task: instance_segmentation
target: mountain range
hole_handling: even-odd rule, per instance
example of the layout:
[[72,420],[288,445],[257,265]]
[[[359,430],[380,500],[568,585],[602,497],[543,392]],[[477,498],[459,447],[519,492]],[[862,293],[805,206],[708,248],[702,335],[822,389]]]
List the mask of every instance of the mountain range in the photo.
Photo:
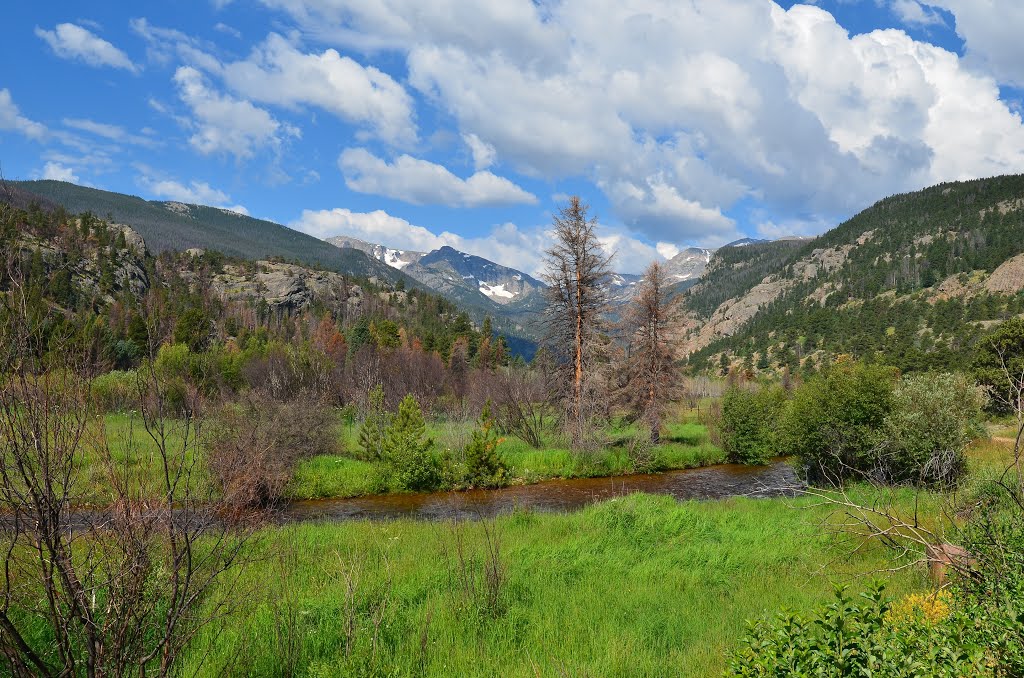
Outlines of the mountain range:
[[[999,321],[1024,311],[1024,175],[943,184],[886,198],[817,238],[744,239],[716,249],[686,248],[663,264],[676,294],[680,293],[687,320],[679,338],[688,364],[696,370],[716,370],[741,364],[750,369],[796,368],[821,362],[839,353],[858,355],[884,354],[887,360],[905,369],[965,366],[971,344]],[[497,331],[513,339],[535,340],[539,334],[535,321],[543,304],[544,283],[529,274],[450,247],[427,252],[405,251],[340,235],[325,242],[274,223],[211,207],[154,201],[53,181],[9,182],[17,190],[76,212],[88,211],[138,230],[153,251],[205,248],[248,259],[277,258],[383,282],[396,288],[409,286],[439,293],[465,309],[477,323],[489,315]],[[628,302],[642,276],[613,272],[607,281],[613,303]]]

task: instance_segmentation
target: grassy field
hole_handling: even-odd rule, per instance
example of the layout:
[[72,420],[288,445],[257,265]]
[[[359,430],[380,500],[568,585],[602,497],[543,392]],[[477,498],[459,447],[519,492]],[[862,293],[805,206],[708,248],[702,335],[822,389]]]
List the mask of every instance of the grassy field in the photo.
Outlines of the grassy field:
[[[724,666],[723,654],[743,635],[744,621],[784,607],[805,609],[830,599],[835,583],[866,587],[865,573],[891,565],[882,552],[865,552],[853,557],[819,525],[827,516],[804,500],[742,500],[681,504],[668,497],[634,495],[563,515],[517,513],[489,523],[435,524],[414,521],[304,525],[270,529],[261,534],[262,560],[246,574],[248,597],[216,641],[201,637],[192,658],[209,655],[205,665],[185,664],[183,673],[248,675],[613,676],[718,675]],[[486,586],[487,532],[499,542],[504,579],[493,596]],[[897,596],[924,586],[923,572],[914,570],[890,577],[889,591]],[[465,563],[457,556],[461,541]]]
[[[103,449],[107,449],[120,474],[132,474],[139,482],[133,483],[145,497],[161,493],[161,475],[157,445],[147,433],[138,414],[125,413],[106,414],[102,419],[103,427],[92,426],[80,451],[82,455],[81,473],[74,491],[77,503],[91,505],[107,505],[114,500],[111,488],[110,473]],[[191,442],[194,431],[189,431],[190,440],[184,457],[185,467],[189,468],[191,485],[201,492],[207,491],[208,483],[201,460],[196,458],[199,449]],[[180,421],[169,421],[166,430],[166,445],[171,458],[181,458],[185,431]]]
[[[436,523],[418,521],[325,523],[263,528],[253,539],[253,559],[231,597],[235,607],[213,627],[203,630],[184,658],[179,675],[230,676],[719,676],[728,651],[740,641],[746,621],[786,608],[806,610],[831,600],[837,583],[863,590],[877,575],[886,578],[889,596],[899,597],[929,587],[922,565],[880,575],[901,562],[882,549],[855,549],[860,543],[826,528],[841,519],[813,498],[679,502],[663,496],[634,495],[598,504],[568,515],[520,511],[488,522]],[[1006,466],[1008,446],[1002,441],[979,441],[969,451],[970,473],[961,493],[983,492],[983,482]],[[918,503],[924,525],[939,527],[943,496],[926,493]],[[862,502],[882,497],[875,489],[856,485],[850,493]],[[701,430],[686,426],[676,432],[695,438],[670,445],[700,445]],[[907,509],[916,502],[912,491],[895,491],[894,500]]]
[[[854,549],[860,542],[822,528],[842,519],[811,498],[678,503],[669,497],[631,495],[569,514],[518,512],[487,523],[367,522],[299,525],[267,529],[258,536],[259,562],[246,573],[239,608],[217,635],[202,636],[184,668],[184,674],[266,676],[422,675],[427,676],[720,676],[727,653],[743,635],[745,622],[785,608],[805,610],[831,600],[836,584],[863,590],[874,578],[885,578],[888,594],[896,598],[929,587],[923,566],[879,574],[901,562],[880,548]],[[1007,445],[982,440],[970,449],[970,476],[962,491],[972,493],[1007,463]],[[924,522],[937,528],[943,496],[932,494],[918,498]],[[502,573],[499,586],[487,587],[488,564],[497,562]],[[876,498],[876,491],[862,485],[851,492],[861,502]],[[894,495],[906,510],[915,502],[908,490]],[[488,558],[488,546],[498,543],[499,558]]]

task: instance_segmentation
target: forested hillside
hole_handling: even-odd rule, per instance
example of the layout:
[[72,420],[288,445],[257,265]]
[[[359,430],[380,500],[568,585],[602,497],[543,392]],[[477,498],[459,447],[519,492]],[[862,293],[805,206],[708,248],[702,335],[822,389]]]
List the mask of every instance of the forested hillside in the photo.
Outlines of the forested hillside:
[[87,213],[109,221],[128,224],[142,235],[152,252],[198,248],[216,250],[230,256],[252,259],[276,257],[312,265],[345,274],[363,277],[375,277],[389,281],[404,280],[408,286],[414,282],[395,270],[354,249],[339,249],[319,239],[269,221],[257,219],[219,208],[173,202],[147,201],[137,197],[95,189],[58,181],[9,182],[15,187],[59,205],[72,214]]
[[763,369],[808,366],[839,352],[868,357],[882,351],[885,360],[904,369],[965,367],[967,348],[990,325],[1024,311],[1024,175],[943,184],[917,192],[889,197],[811,242],[780,241],[741,248],[725,248],[716,255],[702,283],[690,290],[685,303],[691,314],[686,340],[691,366],[716,369],[737,361]]
[[[184,359],[207,389],[237,388],[245,379],[245,365],[284,351],[301,357],[307,366],[328,360],[340,374],[350,371],[385,370],[397,375],[432,374],[430,388],[439,394],[452,385],[447,375],[454,369],[456,376],[480,361],[502,364],[511,358],[503,338],[492,335],[489,322],[477,330],[467,313],[440,296],[425,291],[273,260],[251,261],[211,251],[177,252],[168,249],[154,256],[140,236],[129,226],[110,223],[87,214],[72,216],[62,209],[45,210],[33,205],[24,210],[0,200],[0,260],[8,273],[2,293],[13,286],[25,291],[31,310],[45,320],[40,327],[66,351],[68,341],[90,357],[91,369],[99,372],[133,369],[158,349],[167,361],[175,349],[191,357]],[[408,386],[396,375],[396,390]],[[366,386],[354,378],[345,383],[358,382],[361,396]]]

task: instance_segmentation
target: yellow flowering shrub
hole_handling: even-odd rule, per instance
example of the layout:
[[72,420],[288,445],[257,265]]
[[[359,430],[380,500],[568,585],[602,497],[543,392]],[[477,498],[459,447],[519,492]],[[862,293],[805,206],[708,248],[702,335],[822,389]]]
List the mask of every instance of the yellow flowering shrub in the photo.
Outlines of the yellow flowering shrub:
[[911,594],[898,601],[894,602],[886,615],[889,622],[899,624],[917,620],[921,620],[930,625],[934,624],[948,617],[951,611],[952,597],[948,590],[943,589],[936,592],[921,594]]

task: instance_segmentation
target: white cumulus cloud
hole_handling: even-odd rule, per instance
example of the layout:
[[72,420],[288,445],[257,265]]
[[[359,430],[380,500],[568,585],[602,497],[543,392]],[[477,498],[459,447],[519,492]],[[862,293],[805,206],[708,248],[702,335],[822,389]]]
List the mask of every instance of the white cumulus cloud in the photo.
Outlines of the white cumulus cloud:
[[139,179],[140,185],[151,195],[156,198],[186,203],[217,207],[248,215],[248,211],[244,206],[237,204],[232,205],[232,199],[227,193],[211,186],[206,182],[193,180],[187,185],[175,180],[167,179],[158,179],[144,176]]
[[982,71],[989,73],[1001,83],[1024,87],[1024,43],[1021,39],[1021,29],[1024,24],[1024,4],[1016,0],[928,0],[928,4],[948,10],[954,15],[956,32],[965,42],[967,62]]
[[437,204],[455,207],[471,207],[537,203],[537,198],[507,179],[486,171],[479,171],[465,179],[456,176],[444,166],[402,154],[392,164],[362,148],[351,148],[342,152],[338,161],[348,187],[358,192],[386,196],[414,204]]
[[52,180],[68,182],[76,184],[80,182],[79,176],[75,174],[72,168],[63,165],[58,162],[46,162],[41,172],[37,173],[38,178],[46,180]]
[[816,223],[834,222],[885,196],[941,181],[1024,171],[1024,131],[1020,118],[1000,96],[1000,83],[1024,83],[1024,43],[1017,34],[1024,23],[1024,5],[1014,0],[884,0],[908,22],[929,25],[945,18],[936,8],[951,10],[967,47],[966,58],[893,29],[852,35],[826,11],[803,3],[785,9],[771,0],[721,0],[710,4],[660,0],[563,0],[551,4],[522,0],[442,1],[262,0],[290,15],[307,35],[347,49],[405,59],[409,85],[455,124],[480,171],[496,158],[521,173],[546,179],[584,178],[605,192],[615,216],[653,242],[719,244],[737,235],[730,214],[745,202],[781,215],[801,215]]
[[99,37],[87,29],[73,23],[60,23],[53,30],[35,29],[35,34],[49,45],[56,55],[64,59],[78,60],[95,67],[109,67],[126,70],[135,73],[140,70],[125,53],[111,43]]
[[251,158],[260,148],[280,146],[287,138],[300,136],[299,130],[293,126],[280,122],[265,110],[257,107],[247,100],[241,100],[214,90],[199,71],[191,67],[185,66],[177,68],[174,77],[181,99],[192,109],[194,133],[190,138],[190,143],[203,154],[228,153],[239,159]]
[[14,102],[9,90],[5,88],[0,90],[0,131],[10,131],[17,132],[31,139],[40,140],[46,136],[47,130],[45,126],[22,115],[18,107]]
[[417,141],[412,98],[391,76],[372,66],[366,67],[332,49],[319,53],[305,53],[297,49],[280,35],[272,34],[244,60],[225,65],[222,72],[225,81],[234,91],[252,100],[289,107],[309,105],[323,109],[345,120],[371,128],[374,135],[390,143],[407,145]]

